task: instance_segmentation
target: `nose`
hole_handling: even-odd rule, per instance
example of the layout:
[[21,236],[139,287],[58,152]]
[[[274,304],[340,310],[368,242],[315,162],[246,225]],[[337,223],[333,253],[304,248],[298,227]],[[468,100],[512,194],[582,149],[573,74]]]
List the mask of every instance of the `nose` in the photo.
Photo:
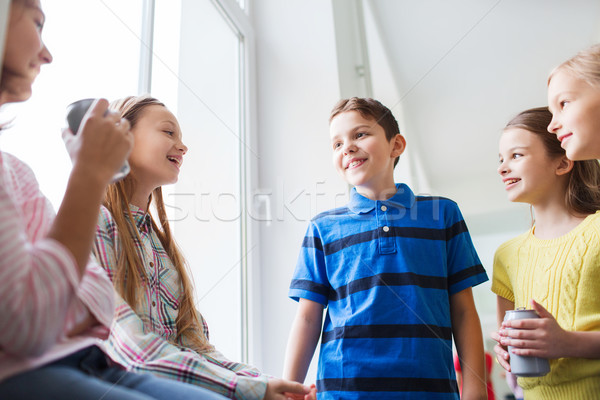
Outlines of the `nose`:
[[550,123],[547,128],[548,132],[555,134],[556,134],[560,127],[560,124],[558,120],[556,115],[553,115],[552,119]]
[[181,154],[184,155],[187,153],[188,150],[188,147],[181,141],[180,141],[176,144],[176,148],[183,153]]
[[40,60],[41,58],[43,64],[48,64],[52,62],[53,60],[53,58],[50,52],[46,46],[44,43],[40,53]]
[[356,147],[354,143],[351,141],[347,141],[343,146],[343,153],[346,154],[352,153],[356,151]]
[[501,162],[497,169],[497,172],[502,176],[508,173],[508,166],[507,166],[505,161],[504,161],[502,162]]

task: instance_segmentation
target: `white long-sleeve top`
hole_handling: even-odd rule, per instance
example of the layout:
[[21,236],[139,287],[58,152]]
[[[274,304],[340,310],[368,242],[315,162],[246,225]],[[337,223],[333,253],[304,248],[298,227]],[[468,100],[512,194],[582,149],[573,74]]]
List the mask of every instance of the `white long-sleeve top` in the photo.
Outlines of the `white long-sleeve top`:
[[[55,214],[47,198],[42,194],[32,171],[28,166],[10,154],[0,152],[0,381],[10,376],[50,363],[91,345],[103,346],[101,339],[107,339],[113,316],[114,306],[113,287],[105,273],[91,258],[83,277],[79,276],[78,268],[72,255],[63,245],[54,240],[46,238]],[[89,312],[99,321],[98,325],[76,337],[67,337],[66,333],[78,323],[87,318]]]

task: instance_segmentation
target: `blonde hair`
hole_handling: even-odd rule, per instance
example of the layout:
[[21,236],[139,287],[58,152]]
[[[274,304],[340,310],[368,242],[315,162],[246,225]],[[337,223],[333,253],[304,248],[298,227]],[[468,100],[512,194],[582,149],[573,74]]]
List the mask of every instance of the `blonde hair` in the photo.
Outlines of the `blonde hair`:
[[589,84],[589,85],[600,88],[600,44],[596,44],[579,52],[575,55],[555,68],[550,74],[548,80],[548,84],[549,84],[553,76],[560,71],[566,71]]
[[[118,255],[117,268],[113,282],[114,288],[136,312],[139,306],[138,293],[142,287],[147,284],[142,258],[135,245],[141,242],[139,233],[129,208],[130,199],[135,185],[135,175],[133,170],[125,179],[108,185],[103,203],[106,208],[111,212],[120,235],[120,250]],[[158,225],[150,213],[152,228],[156,234],[179,275],[182,289],[176,321],[177,332],[174,344],[180,346],[183,342],[197,352],[204,352],[212,349],[196,311],[193,300],[192,284],[185,261],[172,235],[166,214],[161,187],[157,187],[151,194],[148,200],[148,205],[153,204],[156,210],[158,218]],[[130,96],[111,103],[110,108],[119,112],[123,118],[129,119],[132,129],[143,115],[146,108],[155,105],[165,107],[165,105],[156,99],[148,96]]]

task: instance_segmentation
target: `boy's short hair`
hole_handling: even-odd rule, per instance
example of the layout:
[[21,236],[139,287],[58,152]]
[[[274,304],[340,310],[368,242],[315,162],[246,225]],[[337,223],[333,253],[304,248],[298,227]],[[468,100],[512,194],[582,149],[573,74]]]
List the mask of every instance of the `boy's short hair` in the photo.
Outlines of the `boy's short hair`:
[[[395,118],[390,110],[380,102],[371,98],[366,98],[352,97],[352,98],[340,100],[333,108],[330,115],[329,124],[338,115],[344,112],[353,111],[359,112],[363,118],[367,118],[372,119],[383,128],[388,141],[391,141],[396,135],[400,133],[399,126]],[[399,155],[394,162],[394,167],[396,166],[399,160]]]

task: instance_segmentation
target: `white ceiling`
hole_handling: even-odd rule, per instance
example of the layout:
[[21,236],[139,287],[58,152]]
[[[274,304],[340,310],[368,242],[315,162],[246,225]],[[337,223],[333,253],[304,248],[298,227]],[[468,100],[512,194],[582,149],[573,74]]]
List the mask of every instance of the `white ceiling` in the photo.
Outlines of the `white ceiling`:
[[389,105],[396,114],[403,115],[404,134],[407,138],[409,150],[419,158],[431,191],[455,199],[474,224],[488,225],[493,222],[506,225],[511,223],[510,214],[519,209],[507,201],[496,170],[498,154],[497,143],[502,128],[511,117],[522,110],[546,104],[546,78],[552,68],[585,47],[600,40],[600,0],[431,0],[369,0],[366,4],[373,19],[394,80],[398,101]]

